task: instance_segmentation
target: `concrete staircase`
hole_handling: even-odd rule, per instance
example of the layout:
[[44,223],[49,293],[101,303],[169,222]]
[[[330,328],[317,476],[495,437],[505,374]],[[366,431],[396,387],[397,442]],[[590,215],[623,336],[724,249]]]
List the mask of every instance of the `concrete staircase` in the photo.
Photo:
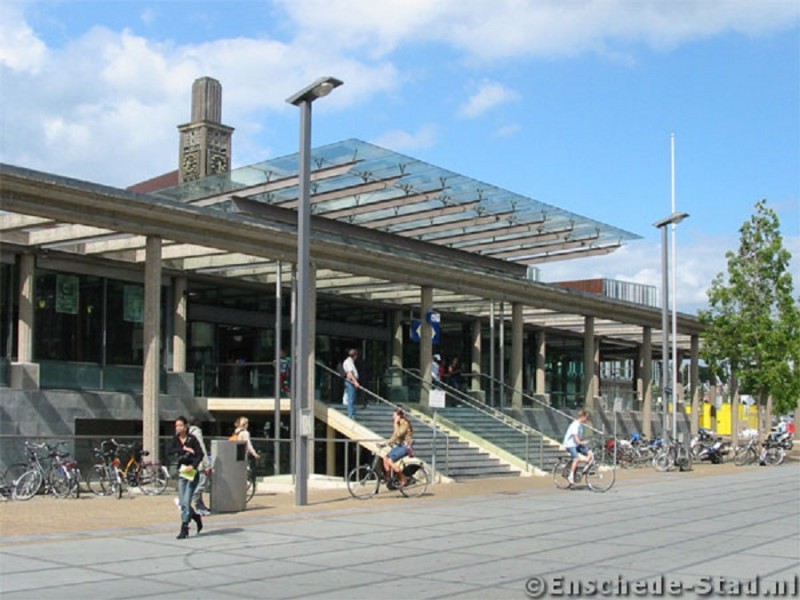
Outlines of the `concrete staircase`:
[[482,446],[493,446],[517,458],[523,465],[526,463],[544,470],[549,470],[555,462],[563,453],[558,444],[544,435],[529,428],[513,427],[487,413],[467,405],[438,409],[438,415],[465,431],[464,436]]
[[514,419],[529,426],[547,437],[560,443],[563,438],[566,431],[573,418],[555,411],[544,408],[526,408],[522,409],[506,409],[504,413]]
[[[445,476],[458,480],[477,478],[519,476],[519,472],[483,451],[452,435],[437,430],[435,444],[431,427],[410,414],[409,419],[414,428],[414,448],[417,456],[430,465],[434,464],[434,448],[436,454],[435,465],[437,470]],[[393,409],[390,405],[379,403],[358,410],[356,416],[357,423],[375,433],[376,437],[391,438],[393,427],[392,413]],[[344,412],[342,408],[335,407],[339,412]]]

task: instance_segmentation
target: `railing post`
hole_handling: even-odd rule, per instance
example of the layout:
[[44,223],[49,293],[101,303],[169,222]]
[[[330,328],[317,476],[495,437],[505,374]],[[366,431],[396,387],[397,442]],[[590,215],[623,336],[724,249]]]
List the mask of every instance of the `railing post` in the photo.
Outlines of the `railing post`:
[[525,431],[526,443],[526,472],[530,472],[530,436],[529,432]]
[[344,441],[345,446],[344,463],[344,469],[343,480],[347,481],[350,469],[349,468],[349,438],[345,438]]
[[437,448],[436,444],[437,440],[437,429],[436,424],[438,411],[434,411],[433,420],[432,448],[432,455],[431,468],[434,474],[436,471],[436,460]]
[[445,436],[446,444],[445,452],[446,468],[446,473],[449,478],[449,442],[450,440],[449,436]]
[[543,451],[543,437],[540,433],[539,440],[539,461],[540,469],[544,470]]

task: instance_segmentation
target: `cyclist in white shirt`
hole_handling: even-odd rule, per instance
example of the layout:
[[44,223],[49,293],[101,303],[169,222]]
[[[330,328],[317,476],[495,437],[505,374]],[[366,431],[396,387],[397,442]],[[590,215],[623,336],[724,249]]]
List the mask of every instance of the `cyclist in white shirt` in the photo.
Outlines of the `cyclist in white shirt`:
[[563,445],[573,458],[570,474],[568,478],[570,483],[574,483],[574,477],[577,467],[580,462],[588,462],[592,460],[594,454],[586,446],[586,442],[583,437],[584,427],[589,418],[589,412],[586,410],[580,410],[578,414],[578,418],[572,422],[568,428],[563,441]]

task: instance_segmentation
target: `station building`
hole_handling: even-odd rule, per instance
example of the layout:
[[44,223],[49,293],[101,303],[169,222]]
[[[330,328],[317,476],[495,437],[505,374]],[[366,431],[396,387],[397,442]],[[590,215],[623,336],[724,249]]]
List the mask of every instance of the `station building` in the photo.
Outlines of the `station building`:
[[[0,165],[0,424],[5,446],[13,436],[138,436],[158,454],[158,437],[171,434],[171,421],[180,413],[203,418],[209,435],[226,435],[238,414],[250,415],[254,437],[288,438],[291,402],[277,372],[293,358],[294,264],[297,254],[298,154],[294,154],[231,170],[233,128],[221,123],[222,90],[218,81],[202,77],[193,85],[191,121],[179,127],[178,169],[124,190],[10,165]],[[339,414],[328,419],[324,407],[341,403],[342,391],[334,370],[349,348],[359,348],[364,384],[376,397],[427,411],[433,355],[460,358],[464,371],[464,392],[489,411],[525,422],[527,410],[567,415],[578,407],[629,412],[646,433],[659,426],[661,314],[653,287],[611,280],[540,282],[541,264],[610,253],[637,235],[360,140],[350,139],[313,149],[311,170],[313,353],[312,382],[318,438],[365,435]],[[681,403],[697,402],[700,322],[690,315],[677,315],[680,356],[690,360],[689,379],[676,390]],[[336,469],[329,457],[316,462],[329,472]]]

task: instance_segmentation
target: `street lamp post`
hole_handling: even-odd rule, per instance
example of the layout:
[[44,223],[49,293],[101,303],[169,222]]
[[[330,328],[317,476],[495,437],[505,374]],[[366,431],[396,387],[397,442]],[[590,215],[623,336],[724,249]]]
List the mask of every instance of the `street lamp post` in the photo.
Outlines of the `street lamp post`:
[[[667,225],[676,225],[689,216],[687,213],[673,212],[670,216],[655,223],[654,226],[662,230],[662,326],[662,397],[662,437],[665,437],[668,430],[667,423],[667,391],[670,387],[669,366],[669,298],[668,267],[668,248]],[[673,401],[673,437],[676,438],[677,408],[675,390],[671,390]]]
[[296,346],[293,361],[294,393],[292,399],[292,412],[294,416],[295,456],[295,505],[302,506],[307,504],[307,485],[309,466],[308,456],[309,440],[313,430],[313,417],[309,380],[313,372],[309,319],[310,265],[310,254],[311,232],[309,191],[310,183],[311,135],[311,106],[314,100],[327,95],[344,82],[332,77],[322,77],[285,100],[301,109],[300,131],[297,252],[297,265]]

